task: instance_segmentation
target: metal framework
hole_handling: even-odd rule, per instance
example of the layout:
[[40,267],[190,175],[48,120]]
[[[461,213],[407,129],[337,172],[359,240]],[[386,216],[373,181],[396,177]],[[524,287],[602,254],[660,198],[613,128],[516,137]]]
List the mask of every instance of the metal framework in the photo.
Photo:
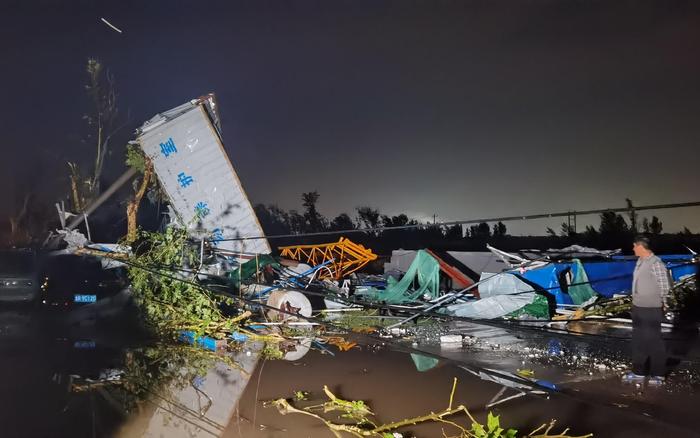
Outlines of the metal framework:
[[280,252],[280,256],[306,263],[312,266],[316,266],[330,261],[329,269],[318,272],[318,279],[330,279],[339,280],[356,271],[378,257],[371,250],[342,236],[339,241],[325,244],[306,245],[302,245],[279,247]]

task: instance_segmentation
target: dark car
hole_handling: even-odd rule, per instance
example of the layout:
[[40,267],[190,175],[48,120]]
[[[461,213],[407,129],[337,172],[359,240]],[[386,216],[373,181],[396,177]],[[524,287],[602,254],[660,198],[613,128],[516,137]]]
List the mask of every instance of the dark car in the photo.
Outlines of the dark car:
[[0,302],[21,302],[26,303],[33,302],[38,298],[40,287],[40,279],[38,263],[36,254],[31,250],[14,249],[10,250],[0,250]]
[[104,270],[99,259],[94,257],[68,254],[47,257],[44,263],[44,269],[45,281],[42,293],[42,303],[46,305],[73,308],[92,303],[114,296],[127,286],[124,275],[120,272],[121,268]]

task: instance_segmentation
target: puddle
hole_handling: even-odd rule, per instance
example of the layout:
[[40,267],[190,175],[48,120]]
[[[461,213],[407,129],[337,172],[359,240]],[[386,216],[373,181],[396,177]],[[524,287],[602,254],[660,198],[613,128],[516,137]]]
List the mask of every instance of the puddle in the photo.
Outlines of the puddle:
[[[263,402],[282,397],[290,397],[297,391],[309,391],[317,400],[322,398],[322,388],[325,383],[339,397],[366,401],[376,414],[378,422],[389,422],[444,409],[447,405],[453,378],[459,378],[454,402],[464,404],[479,420],[484,420],[487,411],[485,407],[501,390],[502,386],[479,378],[453,364],[441,361],[433,368],[420,372],[409,354],[364,345],[344,353],[336,353],[336,357],[312,351],[297,362],[272,361],[260,362],[240,403],[237,417],[229,424],[224,437],[334,437],[318,420],[300,415],[281,415],[272,407],[263,407]],[[579,434],[594,432],[596,436],[658,436],[668,429],[680,426],[676,436],[694,436],[688,420],[669,426],[668,422],[678,420],[670,417],[660,420],[642,415],[647,405],[635,406],[639,410],[616,407],[614,395],[599,390],[599,386],[610,386],[610,380],[602,379],[594,383],[582,382],[577,386],[566,386],[571,395],[527,396],[506,402],[491,409],[502,416],[501,423],[527,432],[551,419]],[[432,437],[441,436],[444,425],[424,424],[403,431],[412,433],[404,436]],[[677,398],[663,399],[672,406],[681,406],[696,397],[689,395],[684,401]],[[592,390],[594,384],[600,396],[577,397],[575,392]],[[465,349],[463,360],[474,354]],[[632,430],[638,431],[638,435],[629,435]],[[610,421],[611,415],[616,417],[613,425]],[[496,368],[503,363],[490,363]]]
[[[348,342],[341,340],[324,344],[301,339],[284,351],[285,360],[260,360],[249,378],[229,368],[212,368],[212,361],[196,354],[186,354],[192,347],[149,344],[124,321],[108,325],[96,324],[64,326],[53,313],[12,309],[0,311],[0,360],[3,437],[62,437],[143,436],[155,422],[170,422],[173,437],[207,429],[206,436],[245,437],[333,437],[326,427],[314,418],[296,415],[282,416],[275,408],[262,406],[264,401],[291,396],[297,391],[308,391],[312,400],[323,401],[323,385],[345,400],[365,400],[376,414],[375,422],[386,423],[446,408],[454,377],[458,379],[454,404],[463,404],[482,422],[489,410],[501,416],[501,423],[525,433],[552,419],[578,434],[592,432],[597,436],[659,436],[671,429],[677,437],[694,436],[693,421],[698,399],[697,365],[677,364],[664,389],[623,385],[617,377],[626,360],[624,345],[591,344],[577,339],[564,340],[540,335],[518,334],[492,328],[425,326],[403,342],[406,351],[396,351],[389,341],[367,344],[359,334]],[[518,394],[514,388],[503,390],[497,379],[464,369],[464,363],[473,370],[494,369],[513,377],[519,370],[556,384],[563,394],[527,395],[487,408],[489,404]],[[406,436],[435,437],[456,431],[440,424],[421,424],[402,430]],[[235,385],[242,393],[237,410],[216,412],[212,406],[232,392],[227,385]],[[440,345],[440,337],[460,332],[470,336],[464,344]],[[416,354],[412,347],[451,359],[447,360]],[[253,369],[255,354],[239,356]],[[173,400],[185,394],[192,403],[186,406]],[[206,418],[206,426],[193,426],[191,419]],[[158,410],[166,410],[168,415],[159,417]],[[696,352],[696,346],[682,350]]]

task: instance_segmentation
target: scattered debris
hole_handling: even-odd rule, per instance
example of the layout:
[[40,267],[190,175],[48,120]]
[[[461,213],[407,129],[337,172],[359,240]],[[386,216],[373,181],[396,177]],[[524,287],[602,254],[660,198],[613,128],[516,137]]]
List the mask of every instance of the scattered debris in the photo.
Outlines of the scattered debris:
[[[450,426],[458,434],[451,436],[464,438],[472,437],[515,438],[519,435],[517,430],[510,428],[506,429],[500,425],[500,416],[495,416],[492,412],[488,412],[486,424],[479,423],[464,405],[454,406],[454,399],[457,382],[455,377],[447,408],[437,412],[380,425],[376,424],[372,419],[375,415],[364,401],[360,400],[349,401],[339,398],[324,385],[323,391],[328,400],[320,404],[302,407],[296,407],[291,403],[300,402],[296,398],[290,399],[281,398],[267,402],[266,406],[275,407],[281,415],[299,414],[313,417],[324,423],[337,438],[342,438],[343,434],[348,434],[355,437],[371,437],[382,438],[403,436],[401,430],[405,427],[427,422],[443,423]],[[551,434],[555,424],[554,420],[547,424],[543,424],[525,436],[537,438],[555,437],[564,438],[575,438],[566,429],[560,433]],[[337,422],[321,414],[337,413],[343,422]],[[576,438],[592,437],[591,433]]]

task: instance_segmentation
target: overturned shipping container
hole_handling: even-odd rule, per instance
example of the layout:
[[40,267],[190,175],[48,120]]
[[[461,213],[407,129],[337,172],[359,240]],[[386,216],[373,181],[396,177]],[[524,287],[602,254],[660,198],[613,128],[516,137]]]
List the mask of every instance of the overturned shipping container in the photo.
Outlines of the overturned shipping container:
[[204,231],[219,249],[229,251],[234,254],[269,253],[270,248],[263,231],[238,177],[224,149],[215,95],[210,94],[154,116],[138,130],[138,141],[147,157],[151,159],[160,182],[169,197],[171,207],[179,222],[190,229]]

